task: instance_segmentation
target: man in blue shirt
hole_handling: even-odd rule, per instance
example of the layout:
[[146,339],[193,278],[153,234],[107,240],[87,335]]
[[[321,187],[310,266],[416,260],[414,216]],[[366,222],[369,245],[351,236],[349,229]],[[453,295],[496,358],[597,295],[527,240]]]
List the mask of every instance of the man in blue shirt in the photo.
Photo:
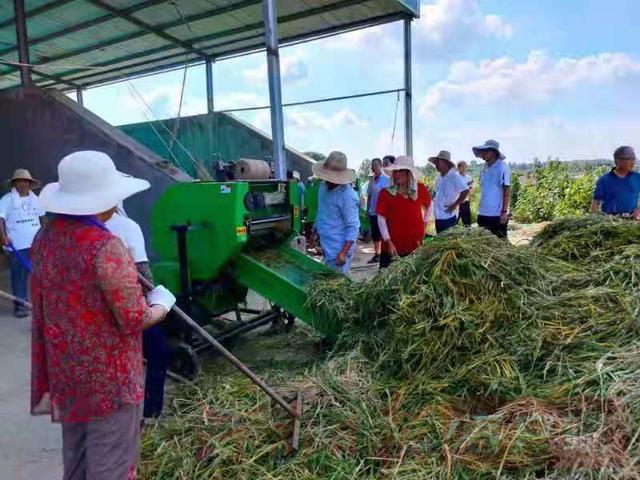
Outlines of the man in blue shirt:
[[314,176],[324,180],[319,188],[316,227],[324,254],[325,262],[330,268],[345,274],[349,272],[360,226],[359,217],[359,200],[357,194],[351,185],[356,179],[356,171],[347,168],[347,159],[345,154],[341,152],[331,152],[324,162],[313,165]]
[[640,220],[640,208],[638,204],[640,192],[640,174],[634,171],[636,156],[632,147],[622,146],[615,150],[614,155],[615,167],[609,172],[598,179],[596,185],[591,209],[593,213],[601,213],[612,215],[630,216]]
[[500,150],[500,143],[494,140],[487,140],[483,145],[477,146],[472,149],[475,156],[484,160],[485,164],[480,175],[480,201],[478,209],[477,222],[479,227],[486,229],[498,237],[506,240],[509,217],[509,209],[511,201],[511,170],[505,161],[505,156]]
[[374,158],[371,162],[371,167],[372,175],[369,180],[367,196],[367,210],[369,218],[369,222],[371,227],[371,236],[374,243],[374,256],[370,259],[368,263],[373,264],[379,263],[381,251],[381,243],[382,239],[378,224],[376,209],[378,197],[381,191],[389,185],[389,177],[382,170],[383,164],[382,160],[378,158]]

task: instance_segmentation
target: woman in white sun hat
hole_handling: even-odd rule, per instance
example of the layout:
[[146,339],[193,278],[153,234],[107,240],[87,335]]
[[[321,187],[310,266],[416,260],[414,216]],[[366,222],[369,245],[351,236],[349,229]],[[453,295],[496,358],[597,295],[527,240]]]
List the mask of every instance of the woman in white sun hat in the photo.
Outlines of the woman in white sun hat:
[[359,201],[358,196],[351,184],[356,181],[356,174],[354,170],[347,167],[347,158],[345,153],[335,151],[330,153],[324,162],[315,164],[312,169],[314,176],[323,180],[318,192],[318,201],[316,223],[316,228],[323,251],[326,264],[331,268],[345,274],[349,272],[360,224],[359,219]]
[[413,158],[406,156],[398,156],[394,163],[385,168],[385,172],[390,176],[390,185],[380,192],[376,211],[383,244],[380,260],[380,268],[385,268],[390,265],[394,257],[409,255],[423,243],[431,200],[430,195],[424,184],[420,181],[421,175],[414,166]]
[[122,200],[149,187],[148,181],[125,176],[117,171],[110,157],[101,152],[81,151],[66,156],[58,166],[59,182],[48,184],[42,191],[40,197],[43,209],[57,215],[37,234],[32,251],[33,270],[31,280],[33,310],[32,337],[31,414],[50,414],[53,421],[62,423],[64,480],[120,480],[134,478],[138,455],[140,408],[143,396],[142,330],[163,320],[176,298],[162,286],[143,297],[132,258],[120,239],[109,232],[104,225]]

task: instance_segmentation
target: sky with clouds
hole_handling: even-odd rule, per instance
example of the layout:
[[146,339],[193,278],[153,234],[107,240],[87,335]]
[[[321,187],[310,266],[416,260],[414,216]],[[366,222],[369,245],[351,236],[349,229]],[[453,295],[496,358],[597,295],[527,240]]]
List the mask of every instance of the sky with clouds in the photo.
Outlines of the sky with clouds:
[[[429,155],[446,148],[458,160],[471,158],[470,147],[492,137],[500,141],[509,160],[518,162],[555,156],[565,159],[608,157],[618,144],[630,144],[640,148],[640,46],[637,23],[640,13],[640,0],[435,0],[421,1],[421,18],[413,22],[414,155],[417,164],[424,165]],[[284,103],[403,87],[402,52],[402,23],[395,23],[280,49]],[[388,95],[285,108],[285,142],[300,151],[344,150],[354,168],[365,158],[404,151],[404,108],[402,96],[393,93]],[[89,90],[84,95],[85,106],[115,125],[176,116],[180,105],[180,91],[184,72],[180,70]],[[260,53],[215,63],[214,71],[215,106],[217,110],[269,105],[265,54]],[[206,112],[204,66],[188,68],[181,116]],[[236,114],[269,133],[270,129],[268,110]]]

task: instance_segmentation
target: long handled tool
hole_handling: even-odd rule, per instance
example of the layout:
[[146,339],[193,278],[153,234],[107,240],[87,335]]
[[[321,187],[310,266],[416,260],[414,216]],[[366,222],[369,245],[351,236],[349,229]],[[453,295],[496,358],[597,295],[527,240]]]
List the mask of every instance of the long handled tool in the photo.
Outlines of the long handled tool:
[[[212,336],[175,304],[172,309],[177,315],[206,340],[234,366],[283,408],[295,419],[300,418],[299,408],[294,409],[279,395],[222,345]],[[143,285],[149,289],[156,288],[153,284],[141,275],[139,273],[139,280]]]
[[5,292],[0,290],[0,297],[4,298],[11,301],[18,303],[30,309],[32,308],[32,305],[28,302],[24,300],[18,298]]

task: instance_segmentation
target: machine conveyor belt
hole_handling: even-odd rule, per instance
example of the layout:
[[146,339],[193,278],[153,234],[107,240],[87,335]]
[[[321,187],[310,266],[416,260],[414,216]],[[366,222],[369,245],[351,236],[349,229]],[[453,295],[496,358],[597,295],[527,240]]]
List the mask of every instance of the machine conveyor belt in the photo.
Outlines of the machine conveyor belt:
[[234,259],[232,272],[237,281],[316,329],[330,340],[334,339],[340,333],[340,325],[319,320],[306,305],[307,300],[306,287],[313,278],[319,274],[331,272],[325,265],[286,245],[273,249],[268,249],[249,251],[244,252]]

